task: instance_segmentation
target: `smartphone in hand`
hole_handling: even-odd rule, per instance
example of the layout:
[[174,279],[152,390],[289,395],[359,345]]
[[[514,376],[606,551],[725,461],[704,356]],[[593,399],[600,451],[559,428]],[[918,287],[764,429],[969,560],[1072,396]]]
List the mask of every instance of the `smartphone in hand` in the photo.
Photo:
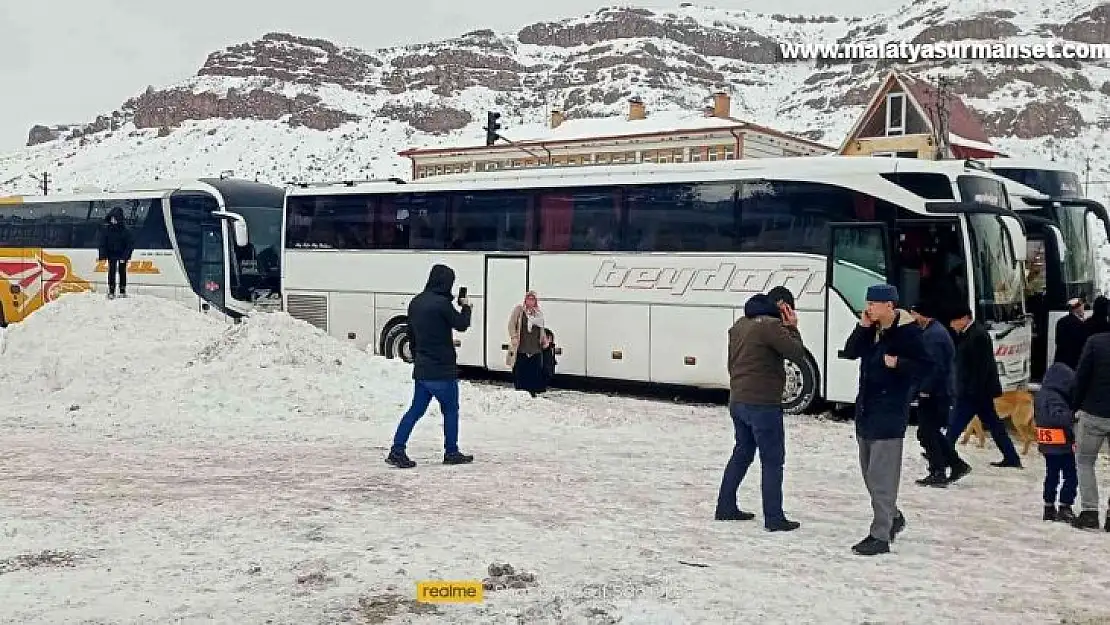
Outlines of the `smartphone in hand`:
[[460,306],[463,305],[467,298],[468,289],[465,285],[459,288],[458,298],[457,300]]

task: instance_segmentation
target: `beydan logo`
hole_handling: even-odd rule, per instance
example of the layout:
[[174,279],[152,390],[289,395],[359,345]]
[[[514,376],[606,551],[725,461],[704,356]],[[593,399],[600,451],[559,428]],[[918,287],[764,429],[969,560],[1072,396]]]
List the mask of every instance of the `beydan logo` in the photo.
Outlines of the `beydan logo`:
[[0,288],[0,294],[10,321],[19,321],[45,304],[55,300],[63,294],[69,292],[81,292],[91,290],[91,284],[75,275],[69,257],[44,252],[38,249],[24,248],[0,249],[0,282],[5,282],[13,288]]

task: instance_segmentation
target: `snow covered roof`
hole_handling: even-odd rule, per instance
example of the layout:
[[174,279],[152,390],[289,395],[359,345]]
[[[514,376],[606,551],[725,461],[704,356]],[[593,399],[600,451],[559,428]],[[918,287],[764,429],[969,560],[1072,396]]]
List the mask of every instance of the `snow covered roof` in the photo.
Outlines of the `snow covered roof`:
[[[517,145],[528,145],[574,143],[587,141],[624,139],[645,136],[668,135],[695,132],[713,132],[735,130],[750,130],[773,135],[832,152],[834,148],[803,138],[731,117],[717,117],[680,110],[663,110],[649,113],[644,119],[629,119],[625,116],[567,119],[553,129],[549,124],[537,123],[515,126],[504,126],[500,133]],[[463,141],[474,141],[470,145],[422,147],[413,148],[400,152],[400,156],[408,156],[472,150],[511,149],[508,145],[500,144],[493,146],[484,146],[484,133],[463,135]]]

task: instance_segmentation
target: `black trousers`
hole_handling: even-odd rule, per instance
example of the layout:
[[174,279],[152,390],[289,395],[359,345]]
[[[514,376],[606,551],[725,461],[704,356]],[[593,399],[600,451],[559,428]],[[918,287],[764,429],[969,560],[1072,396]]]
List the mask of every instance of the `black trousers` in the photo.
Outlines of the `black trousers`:
[[949,469],[964,464],[956,452],[955,446],[942,431],[949,424],[949,415],[952,401],[946,398],[920,397],[919,401],[917,437],[924,451],[930,473],[942,473]]
[[116,260],[108,259],[108,290],[110,294],[116,293],[117,273],[120,293],[125,295],[127,284],[127,260]]

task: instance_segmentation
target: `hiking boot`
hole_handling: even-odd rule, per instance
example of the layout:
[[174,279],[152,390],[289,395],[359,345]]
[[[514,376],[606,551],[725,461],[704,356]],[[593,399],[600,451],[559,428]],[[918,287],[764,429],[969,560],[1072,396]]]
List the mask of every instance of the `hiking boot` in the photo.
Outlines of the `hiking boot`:
[[959,465],[952,467],[950,476],[948,478],[948,483],[953,483],[964,477],[970,473],[972,469],[971,465],[970,465],[965,462],[963,462]]
[[1056,513],[1056,521],[1068,523],[1073,523],[1075,520],[1075,515],[1070,505],[1061,505]]
[[943,472],[931,472],[926,477],[916,480],[917,484],[922,486],[939,487],[947,487],[948,483],[948,479]]
[[1020,460],[1000,460],[1002,461],[991,462],[991,466],[1002,468],[1023,468]]
[[889,542],[879,540],[873,537],[869,536],[852,547],[852,551],[858,555],[871,556],[890,552]]
[[765,525],[765,529],[770,532],[788,532],[796,530],[800,527],[800,522],[792,521],[785,519],[781,519],[769,522]]
[[1099,527],[1099,516],[1097,511],[1082,511],[1075,519],[1072,524],[1076,529],[1093,529],[1097,530]]
[[722,521],[747,521],[756,518],[754,513],[737,510],[729,512],[721,512],[719,511],[715,513],[715,520]]
[[454,452],[452,453],[445,453],[443,461],[444,464],[453,465],[467,464],[472,462],[474,458],[472,455],[467,455],[460,452]]
[[893,542],[898,534],[904,530],[906,526],[906,521],[903,514],[899,513],[893,521],[891,531],[890,542]]
[[1047,521],[1055,521],[1059,520],[1057,509],[1054,505],[1050,505],[1046,504],[1043,511],[1042,520]]
[[405,452],[401,451],[391,451],[386,459],[386,463],[399,468],[412,468],[416,466],[416,463],[409,458]]

